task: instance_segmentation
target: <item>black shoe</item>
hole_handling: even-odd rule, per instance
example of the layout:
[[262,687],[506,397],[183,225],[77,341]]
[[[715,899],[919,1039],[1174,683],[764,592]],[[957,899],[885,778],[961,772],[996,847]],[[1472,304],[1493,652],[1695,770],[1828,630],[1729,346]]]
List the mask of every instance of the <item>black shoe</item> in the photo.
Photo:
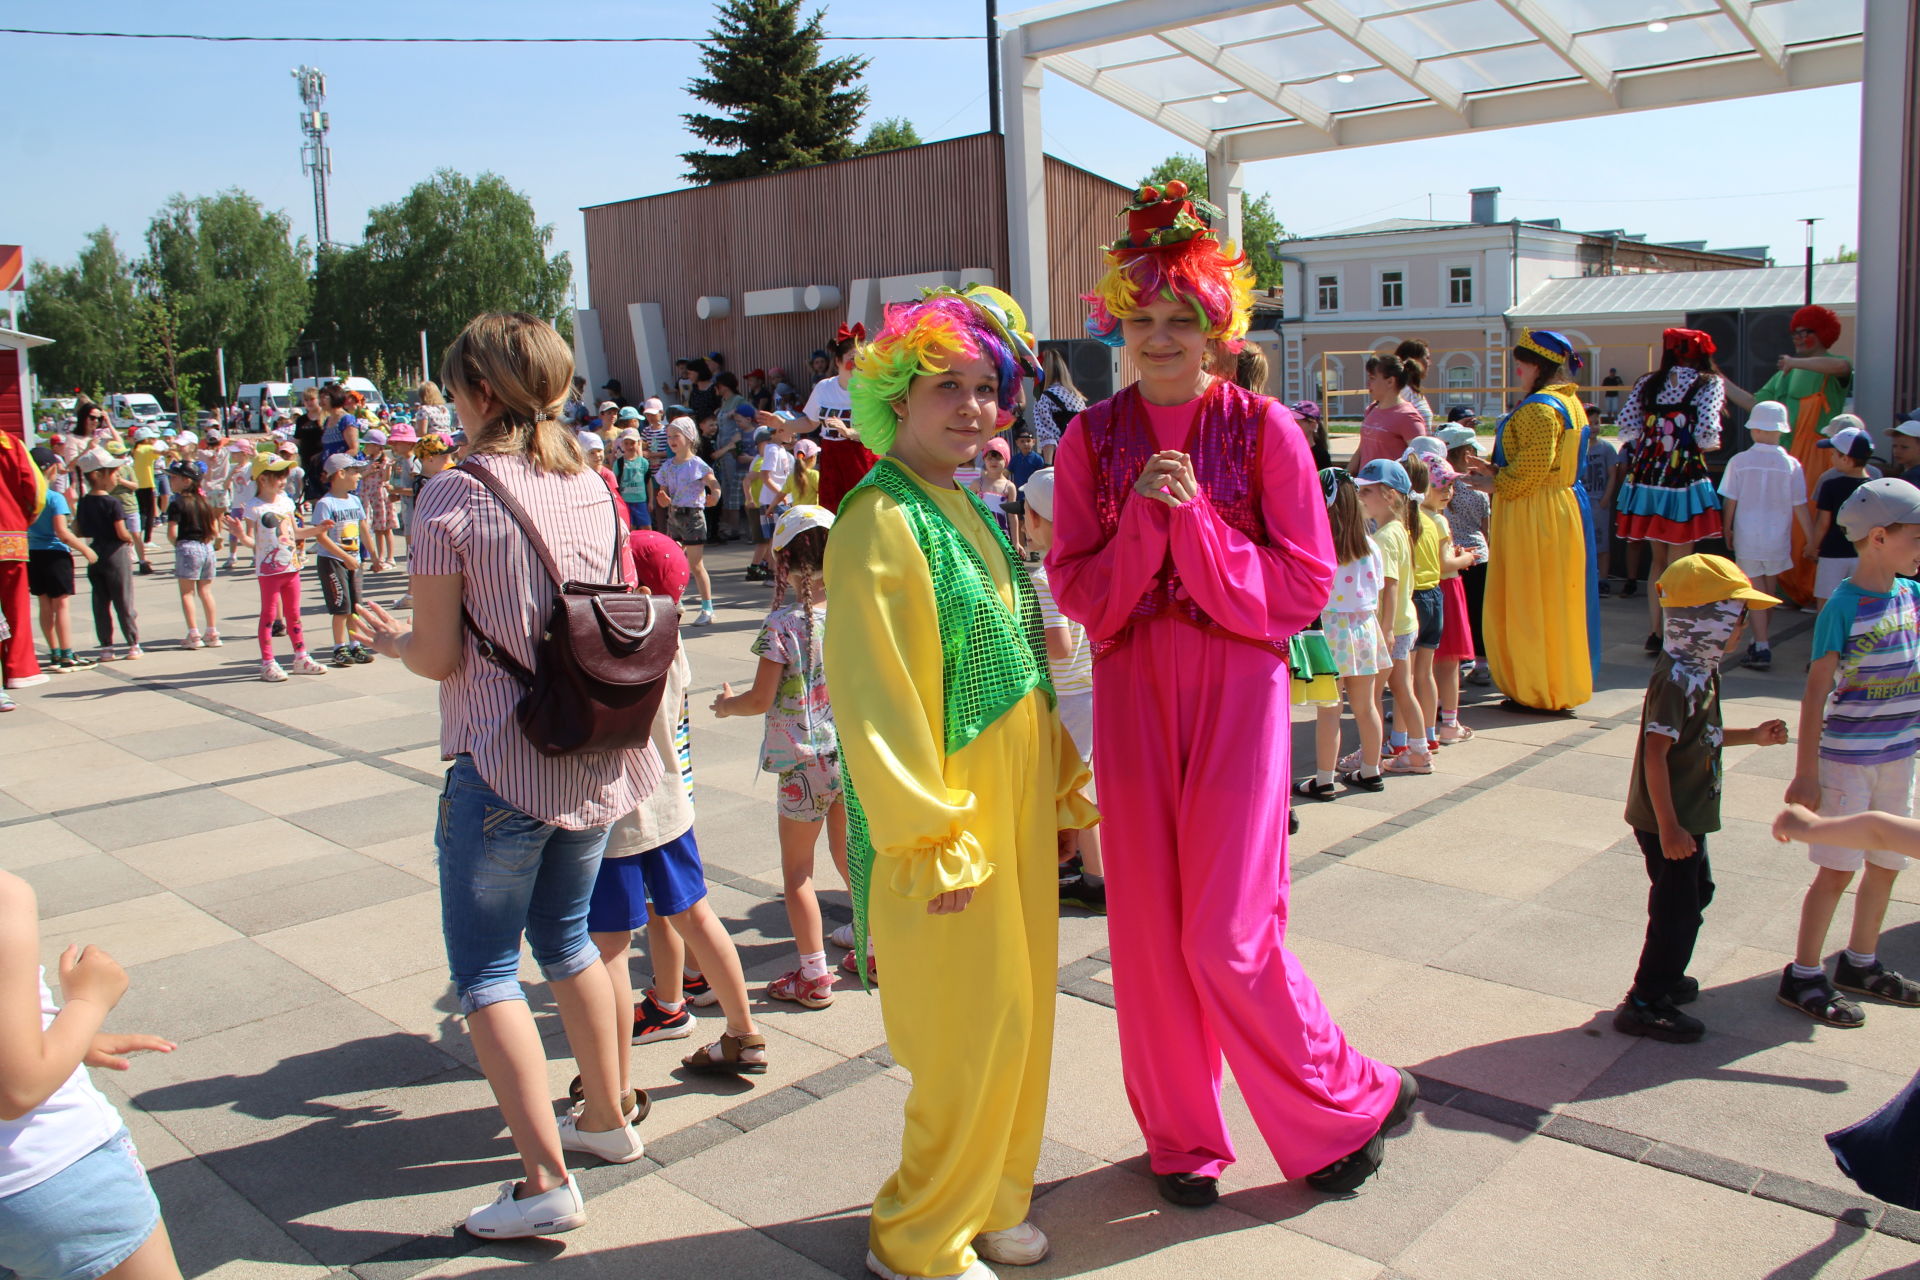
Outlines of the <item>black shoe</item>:
[[1490,670],[1484,667],[1476,667],[1472,673],[1467,677],[1468,683],[1478,687],[1490,687],[1492,683]]
[[1650,633],[1643,645],[1644,651],[1649,655],[1657,655],[1662,651],[1663,647],[1662,637],[1657,633]]
[[1365,776],[1356,768],[1341,774],[1340,781],[1349,788],[1376,793],[1384,791],[1385,787],[1384,774],[1377,773],[1370,777]]
[[1291,836],[1299,834],[1300,825],[1297,811],[1290,808],[1288,812],[1288,834]]
[[355,643],[350,648],[350,656],[355,664],[369,664],[375,661],[376,655],[363,645]]
[[286,624],[284,619],[276,619],[272,626],[271,635],[275,637],[282,637],[286,635]]
[[1903,1007],[1920,1007],[1920,985],[1889,969],[1877,959],[1870,968],[1863,969],[1851,963],[1843,951],[1837,959],[1833,982],[1838,989],[1858,994],[1869,995]]
[[1401,1081],[1395,1103],[1374,1134],[1361,1148],[1307,1176],[1305,1181],[1317,1190],[1330,1194],[1349,1194],[1365,1183],[1383,1162],[1386,1134],[1396,1128],[1408,1118],[1418,1097],[1418,1084],[1412,1074],[1401,1068],[1396,1068]]
[[1604,599],[1609,598],[1613,595],[1611,584],[1605,581],[1601,581],[1598,585],[1597,590],[1598,597]]
[[1699,997],[1700,987],[1698,980],[1690,976],[1683,976],[1668,995],[1668,1000],[1675,1005],[1683,1005],[1693,1003]]
[[145,562],[141,562],[138,566],[136,572],[142,576],[151,576],[155,571],[151,563]]
[[1759,672],[1766,672],[1771,670],[1771,653],[1770,649],[1763,650],[1754,645],[1749,645],[1745,655],[1741,658],[1740,665],[1746,668]]
[[329,665],[338,668],[348,667],[355,664],[350,645],[335,646]]
[[1671,1043],[1694,1043],[1704,1034],[1704,1023],[1679,1010],[1670,997],[1647,1005],[1630,996],[1616,1008],[1613,1020],[1615,1029],[1625,1034],[1649,1038]]
[[1060,883],[1059,897],[1061,905],[1078,907],[1095,914],[1106,915],[1107,905],[1104,882],[1099,885],[1090,885],[1083,875],[1078,875],[1069,880],[1065,880]]
[[1623,598],[1635,597],[1638,593],[1637,581],[1630,579],[1623,586],[1619,594]]
[[1156,1174],[1156,1181],[1161,1196],[1174,1205],[1191,1208],[1203,1208],[1213,1205],[1218,1199],[1218,1178],[1191,1174]]

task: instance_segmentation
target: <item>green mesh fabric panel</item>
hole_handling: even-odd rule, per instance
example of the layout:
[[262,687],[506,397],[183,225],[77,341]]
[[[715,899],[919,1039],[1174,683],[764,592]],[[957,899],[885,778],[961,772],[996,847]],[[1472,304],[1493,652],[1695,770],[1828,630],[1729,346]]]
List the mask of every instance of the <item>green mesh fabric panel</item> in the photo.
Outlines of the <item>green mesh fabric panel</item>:
[[[982,522],[992,531],[1007,562],[1016,604],[1014,616],[1007,611],[984,561],[933,500],[892,459],[882,459],[843,503],[865,488],[875,488],[896,501],[928,564],[936,601],[942,656],[944,751],[951,757],[1034,690],[1044,689],[1050,706],[1055,701],[1046,658],[1044,631],[1037,595],[1012,545],[976,494],[964,489]],[[841,750],[844,792],[849,817],[848,876],[854,911],[855,954],[865,961],[869,894],[875,853],[846,751]],[[864,962],[860,977],[866,986]]]

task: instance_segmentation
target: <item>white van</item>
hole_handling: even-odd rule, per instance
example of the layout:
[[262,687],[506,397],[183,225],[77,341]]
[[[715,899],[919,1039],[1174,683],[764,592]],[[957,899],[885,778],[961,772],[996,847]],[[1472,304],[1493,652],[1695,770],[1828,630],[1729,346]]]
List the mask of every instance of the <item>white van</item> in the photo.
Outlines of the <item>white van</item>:
[[109,395],[107,407],[116,427],[125,430],[144,425],[159,425],[165,411],[158,400],[149,393],[113,393]]
[[355,376],[341,377],[339,376],[297,378],[290,386],[296,396],[309,387],[317,388],[329,383],[338,382],[350,390],[360,393],[366,400],[369,407],[376,410],[387,407],[387,403],[377,387],[368,379]]
[[293,413],[298,407],[297,396],[292,383],[285,382],[252,382],[240,384],[234,401],[257,414],[264,403],[271,403],[283,414]]

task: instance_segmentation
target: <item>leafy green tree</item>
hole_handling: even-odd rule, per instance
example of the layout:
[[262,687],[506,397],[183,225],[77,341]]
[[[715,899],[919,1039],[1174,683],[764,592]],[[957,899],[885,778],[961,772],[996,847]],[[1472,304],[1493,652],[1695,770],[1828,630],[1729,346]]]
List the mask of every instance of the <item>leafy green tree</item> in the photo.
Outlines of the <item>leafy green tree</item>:
[[859,144],[858,151],[861,155],[922,145],[923,141],[911,121],[904,117],[888,117],[875,122],[870,126],[866,138]]
[[687,180],[701,184],[752,176],[845,158],[859,152],[853,137],[869,96],[858,83],[869,59],[853,56],[821,60],[824,10],[817,10],[801,22],[801,0],[724,0],[701,58],[705,74],[689,82],[689,93],[714,107],[718,114],[688,113],[682,117],[691,133],[714,149],[683,153]]
[[313,310],[304,337],[318,342],[323,367],[367,366],[379,359],[387,369],[412,368],[418,361],[420,329],[427,330],[434,355],[481,311],[519,310],[553,320],[565,336],[571,330],[565,310],[572,272],[567,253],[549,254],[554,228],[538,223],[530,201],[498,175],[483,172],[477,179],[442,169],[396,202],[370,211],[361,246],[331,247],[319,256]]
[[[1280,285],[1283,279],[1282,266],[1275,247],[1286,232],[1273,208],[1271,193],[1263,193],[1256,197],[1243,196],[1243,246],[1259,286]],[[1186,153],[1175,153],[1162,161],[1136,184],[1160,187],[1173,180],[1184,181],[1194,196],[1210,200],[1207,168],[1202,158]]]
[[22,323],[27,330],[54,340],[54,345],[38,349],[33,356],[33,369],[46,392],[82,389],[98,401],[108,392],[134,390],[141,366],[134,266],[120,251],[111,232],[103,226],[90,233],[73,266],[57,266],[36,262],[25,295]]
[[1859,260],[1858,251],[1847,246],[1843,243],[1835,254],[1821,259],[1821,264],[1853,263]]
[[309,308],[311,295],[308,248],[304,238],[293,238],[287,213],[265,210],[254,197],[236,189],[211,196],[174,195],[149,224],[144,273],[175,314],[181,372],[199,384],[214,386],[215,348],[224,348],[229,385],[279,376]]
[[171,403],[172,410],[190,421],[198,409],[203,375],[192,370],[210,353],[204,346],[190,346],[183,332],[182,305],[178,297],[154,286],[148,278],[135,306],[139,351],[144,383],[154,388],[158,398]]

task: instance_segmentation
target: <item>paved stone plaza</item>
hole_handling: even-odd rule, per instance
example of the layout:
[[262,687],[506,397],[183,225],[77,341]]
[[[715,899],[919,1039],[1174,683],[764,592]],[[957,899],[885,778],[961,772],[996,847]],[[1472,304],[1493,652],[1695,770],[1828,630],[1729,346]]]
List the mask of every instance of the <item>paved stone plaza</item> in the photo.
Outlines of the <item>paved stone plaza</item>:
[[[502,1278],[534,1261],[562,1279],[862,1276],[866,1205],[895,1160],[906,1080],[886,1053],[878,999],[847,989],[828,1011],[761,1003],[772,1069],[749,1083],[689,1079],[674,1070],[693,1039],[633,1048],[636,1081],[653,1094],[646,1161],[581,1170],[591,1223],[554,1240],[482,1246],[453,1225],[518,1168],[451,1000],[441,948],[431,833],[440,768],[433,686],[388,661],[273,686],[257,681],[252,581],[221,578],[229,645],[188,653],[171,578],[137,582],[148,656],[26,690],[0,725],[0,860],[39,893],[46,964],[70,941],[101,943],[129,968],[133,987],[108,1025],[176,1038],[179,1051],[95,1076],[128,1117],[190,1277]],[[1645,875],[1620,815],[1644,679],[1644,600],[1604,602],[1609,647],[1600,692],[1575,720],[1519,720],[1484,705],[1465,712],[1479,738],[1439,754],[1436,773],[1302,810],[1290,938],[1355,1044],[1420,1076],[1426,1098],[1363,1194],[1336,1202],[1284,1183],[1229,1085],[1241,1155],[1209,1211],[1174,1210],[1156,1197],[1120,1081],[1104,919],[1064,918],[1052,1107],[1034,1214],[1055,1247],[1032,1277],[1224,1276],[1426,1280],[1920,1276],[1920,1217],[1859,1197],[1834,1167],[1820,1136],[1875,1109],[1914,1071],[1920,1014],[1875,1003],[1862,1031],[1822,1029],[1773,1000],[1810,868],[1766,831],[1793,763],[1790,749],[1728,750],[1724,831],[1711,842],[1718,890],[1694,964],[1709,1038],[1691,1047],[1629,1040],[1608,1024],[1632,971],[1644,919]],[[700,836],[718,909],[733,930],[755,989],[790,964],[768,778],[755,776],[758,721],[714,721],[705,708],[719,683],[748,684],[765,589],[740,583],[744,552],[711,555],[722,607],[715,627],[690,633]],[[1810,618],[1781,613],[1774,674],[1726,676],[1727,723],[1794,717]],[[1920,879],[1897,888],[1882,954],[1911,974],[1920,968]],[[572,1072],[551,1006],[534,986],[559,1098]],[[309,588],[308,635],[327,632]],[[391,574],[372,593],[389,601],[402,587]]]

